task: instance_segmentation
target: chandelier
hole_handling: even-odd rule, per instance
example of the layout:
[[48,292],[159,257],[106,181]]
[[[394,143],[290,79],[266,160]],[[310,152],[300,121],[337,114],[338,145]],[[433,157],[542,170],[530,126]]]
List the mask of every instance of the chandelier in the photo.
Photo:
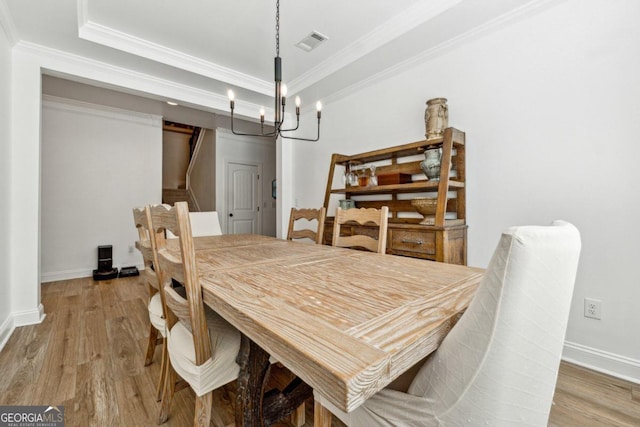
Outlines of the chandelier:
[[260,108],[260,114],[261,132],[258,134],[236,132],[234,129],[234,117],[235,97],[232,90],[227,91],[230,102],[231,118],[231,127],[232,133],[238,135],[264,137],[274,137],[281,136],[282,138],[309,141],[318,141],[320,136],[321,104],[319,100],[316,105],[317,111],[317,121],[318,123],[316,139],[287,136],[282,132],[289,132],[297,130],[299,126],[300,116],[300,99],[297,95],[295,99],[296,109],[296,126],[292,128],[286,129],[282,128],[284,120],[287,90],[286,85],[282,85],[282,62],[279,53],[279,6],[280,0],[276,0],[276,57],[274,58],[275,72],[275,107],[274,109],[275,115],[273,124],[274,128],[272,132],[264,133],[265,113],[264,108]]

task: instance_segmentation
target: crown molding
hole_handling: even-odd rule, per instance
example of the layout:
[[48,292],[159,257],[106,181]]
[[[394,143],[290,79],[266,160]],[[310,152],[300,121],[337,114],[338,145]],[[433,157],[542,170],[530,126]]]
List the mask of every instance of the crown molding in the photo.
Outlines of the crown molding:
[[[67,79],[71,76],[94,81],[130,90],[137,94],[141,92],[153,95],[157,98],[174,100],[182,104],[191,104],[206,110],[229,111],[229,101],[227,96],[180,83],[175,82],[96,60],[25,41],[19,41],[14,49],[18,52],[37,57],[41,68],[45,73],[55,75],[64,74]],[[236,100],[235,109],[235,114],[249,118],[255,117],[261,106],[250,102]],[[265,108],[266,114],[273,115],[273,108]]]
[[152,127],[162,127],[162,116],[160,115],[145,113],[117,108],[66,98],[44,94],[42,97],[42,107],[61,111],[65,111],[105,118],[113,120],[125,121]]
[[77,0],[78,33],[79,38],[161,63],[211,78],[264,95],[272,95],[274,90],[273,83],[255,77],[199,58],[135,36],[119,31],[107,26],[89,20],[88,5],[88,0]]
[[314,84],[382,46],[459,4],[463,0],[436,0],[438,1],[419,2],[384,23],[316,66],[291,81],[288,85],[291,93],[297,93]]
[[89,21],[80,27],[78,33],[80,38],[89,41],[145,58],[180,69],[191,72],[211,78],[264,95],[272,95],[274,90],[273,83],[262,80],[249,75],[196,57],[111,28],[94,22]]
[[10,13],[7,5],[5,1],[0,1],[0,27],[5,34],[8,40],[10,45],[13,46],[18,42],[18,34],[14,24]]
[[231,129],[223,128],[217,128],[214,130],[216,137],[221,136],[234,142],[241,143],[249,143],[259,145],[274,146],[276,143],[276,138],[260,137],[253,137],[250,135],[239,135],[232,133]]
[[476,40],[481,37],[499,29],[518,19],[523,19],[537,12],[546,7],[550,7],[558,4],[558,0],[533,0],[528,3],[520,7],[510,11],[444,42],[437,45],[409,58],[368,77],[334,92],[323,99],[326,105],[330,104],[370,86],[400,73],[412,67],[425,62],[448,52],[472,40]]

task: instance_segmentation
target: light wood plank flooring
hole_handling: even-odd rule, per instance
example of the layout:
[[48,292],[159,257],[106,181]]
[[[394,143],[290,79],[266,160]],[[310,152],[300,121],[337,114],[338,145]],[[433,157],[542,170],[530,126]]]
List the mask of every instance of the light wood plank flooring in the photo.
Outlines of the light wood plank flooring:
[[[159,347],[153,365],[144,368],[143,361],[148,323],[146,304],[146,289],[138,277],[99,282],[84,278],[42,284],[42,299],[47,315],[42,324],[17,328],[0,354],[0,405],[65,405],[66,426],[154,426],[159,406],[153,397],[159,369]],[[549,426],[640,426],[640,386],[562,362]],[[215,391],[212,426],[233,426],[234,383]],[[193,423],[194,394],[187,388],[176,394],[169,419],[165,426],[187,426]],[[313,426],[312,402],[307,402],[307,426]],[[334,419],[334,427],[343,425]]]

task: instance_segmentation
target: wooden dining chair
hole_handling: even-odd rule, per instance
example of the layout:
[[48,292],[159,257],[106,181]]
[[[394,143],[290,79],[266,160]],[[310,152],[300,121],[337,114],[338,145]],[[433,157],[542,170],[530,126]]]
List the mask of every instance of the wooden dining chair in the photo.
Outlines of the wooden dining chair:
[[150,323],[149,337],[145,357],[144,365],[148,366],[152,363],[158,343],[162,343],[160,375],[158,381],[156,397],[160,401],[164,385],[164,379],[167,361],[166,334],[166,320],[164,298],[159,278],[154,268],[158,265],[156,246],[159,241],[164,241],[164,235],[153,233],[150,210],[148,206],[143,208],[133,208],[134,223],[138,231],[139,239],[136,243],[136,247],[142,254],[145,268],[142,273],[142,277],[149,290],[148,310]]
[[[384,254],[386,250],[388,215],[389,210],[387,206],[382,206],[379,210],[374,208],[346,209],[337,208],[333,228],[332,246],[343,247],[357,247]],[[366,225],[374,225],[378,227],[377,238],[362,234],[356,234],[341,236],[341,227],[348,223],[354,223],[361,226]]]
[[[240,333],[220,316],[203,304],[187,202],[177,202],[174,206],[160,205],[151,207],[153,230],[158,233],[170,230],[179,240],[179,253],[171,252],[168,247],[158,247],[159,275],[162,281],[167,308],[167,344],[170,366],[165,383],[160,413],[159,422],[163,422],[167,419],[172,398],[175,392],[176,373],[189,384],[196,394],[194,425],[201,426],[209,426],[211,416],[212,396],[213,390],[236,379],[240,370],[236,360],[240,345]],[[178,294],[171,285],[173,279],[185,285],[186,299]]]
[[[323,244],[324,227],[326,214],[326,209],[323,207],[319,209],[300,209],[292,208],[290,213],[289,226],[287,236],[287,240],[300,239],[309,239],[318,244]],[[295,229],[295,223],[301,223],[304,219],[308,222],[317,221],[317,225],[315,230],[308,228],[303,228]]]
[[485,426],[546,426],[554,393],[574,287],[581,245],[579,232],[572,224],[557,220],[550,226],[534,226],[512,227],[503,233],[478,290],[466,311],[434,353],[428,357],[406,390],[383,389],[349,414],[339,410],[319,394],[314,393],[316,405],[316,426],[330,426],[331,412],[349,426]]

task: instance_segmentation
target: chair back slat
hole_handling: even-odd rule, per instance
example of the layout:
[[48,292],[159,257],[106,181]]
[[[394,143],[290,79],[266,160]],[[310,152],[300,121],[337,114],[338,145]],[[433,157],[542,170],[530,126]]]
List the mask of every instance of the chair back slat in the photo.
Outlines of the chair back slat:
[[309,229],[303,229],[299,230],[293,230],[288,236],[288,240],[298,239],[302,239],[304,238],[309,239],[317,243],[318,233],[315,232]]
[[169,310],[192,332],[190,318],[190,315],[188,301],[180,296],[174,289],[171,285],[165,285],[164,290],[166,303]]

